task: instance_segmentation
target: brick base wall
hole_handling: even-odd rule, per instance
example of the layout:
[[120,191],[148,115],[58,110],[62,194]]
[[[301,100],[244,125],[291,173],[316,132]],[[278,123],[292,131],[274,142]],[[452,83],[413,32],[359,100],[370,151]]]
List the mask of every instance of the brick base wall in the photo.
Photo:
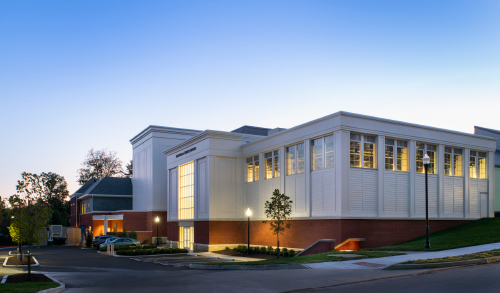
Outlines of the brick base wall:
[[[335,239],[338,245],[349,238],[364,238],[363,247],[367,248],[391,245],[407,241],[425,235],[425,220],[365,220],[333,219],[331,220],[292,220],[290,229],[285,230],[284,235],[280,235],[280,246],[294,248],[305,248],[312,244],[319,239]],[[195,227],[195,240],[197,235],[206,242],[201,244],[225,244],[247,243],[247,221],[210,221],[208,227],[209,232],[208,243],[205,236],[200,236],[207,231],[198,231]],[[268,246],[276,246],[277,238],[269,229],[269,225],[258,221],[250,221],[250,241],[251,245]],[[435,232],[469,222],[469,220],[436,220],[430,222],[430,233]],[[201,228],[206,229],[206,224],[198,226]]]

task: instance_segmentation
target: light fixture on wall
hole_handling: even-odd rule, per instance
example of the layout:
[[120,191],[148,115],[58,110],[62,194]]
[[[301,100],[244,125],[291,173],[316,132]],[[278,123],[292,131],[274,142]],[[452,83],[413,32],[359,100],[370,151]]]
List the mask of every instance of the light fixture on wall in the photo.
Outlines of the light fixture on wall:
[[425,244],[424,249],[430,249],[429,235],[429,231],[428,210],[428,170],[430,163],[430,158],[427,153],[423,158],[423,163],[425,170],[425,202],[426,222],[426,240]]
[[158,234],[159,235],[158,231],[158,227],[160,220],[158,216],[155,218],[155,220],[157,227],[157,245],[159,245],[159,238]]
[[251,210],[248,207],[246,211],[246,215],[248,218],[248,226],[247,230],[248,234],[247,241],[248,239],[247,254],[249,254],[250,242],[250,232],[249,228],[250,229],[249,225],[250,217],[252,214]]

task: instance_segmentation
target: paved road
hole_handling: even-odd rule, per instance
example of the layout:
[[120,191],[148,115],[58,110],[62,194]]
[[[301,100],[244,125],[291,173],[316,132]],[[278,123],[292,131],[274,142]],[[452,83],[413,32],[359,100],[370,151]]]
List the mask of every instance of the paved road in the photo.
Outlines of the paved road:
[[[172,292],[281,292],[299,290],[321,290],[347,292],[353,292],[349,286],[367,286],[355,288],[354,292],[366,289],[372,292],[392,292],[387,290],[394,283],[399,292],[415,292],[419,291],[444,292],[440,290],[430,290],[426,288],[441,288],[441,278],[448,283],[454,282],[453,271],[466,270],[457,277],[486,292],[494,286],[500,291],[500,281],[490,281],[490,276],[498,275],[500,265],[488,265],[440,271],[422,275],[404,276],[410,274],[421,273],[421,270],[407,271],[359,270],[315,270],[311,269],[263,271],[214,271],[194,270],[181,266],[163,265],[158,262],[148,261],[144,258],[138,261],[132,259],[111,257],[99,254],[94,250],[83,250],[73,247],[43,247],[33,252],[41,264],[36,270],[45,272],[67,284],[67,292],[164,292],[176,290]],[[352,285],[331,286],[361,281],[369,282]],[[186,256],[172,256],[170,260],[177,258],[185,263]],[[454,292],[464,292],[456,285],[450,285]],[[393,278],[377,281],[367,281],[380,278]],[[487,276],[475,278],[475,274],[482,274]],[[0,258],[6,254],[0,251]],[[406,283],[411,284],[411,288],[406,287]]]
[[459,293],[464,292],[479,292],[483,293],[494,292],[500,292],[500,263],[494,263],[492,264],[471,266],[449,269],[433,271],[421,274],[363,282],[352,284],[305,290],[293,291],[296,292],[333,292],[337,293],[368,292],[378,292],[397,293],[401,292],[416,293],[424,292],[428,293],[447,292]]

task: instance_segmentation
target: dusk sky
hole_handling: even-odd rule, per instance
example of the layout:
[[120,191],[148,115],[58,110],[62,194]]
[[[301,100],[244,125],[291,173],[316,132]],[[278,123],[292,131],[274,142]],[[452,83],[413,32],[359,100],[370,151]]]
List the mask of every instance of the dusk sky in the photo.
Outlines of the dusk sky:
[[90,148],[116,151],[124,164],[133,157],[129,140],[149,125],[230,131],[243,125],[288,128],[341,110],[471,133],[475,125],[500,130],[500,1],[352,1],[40,1],[2,0],[0,5],[0,195],[3,199],[15,193],[15,186],[23,171],[35,173],[54,172],[65,176],[71,193],[78,189],[77,171]]

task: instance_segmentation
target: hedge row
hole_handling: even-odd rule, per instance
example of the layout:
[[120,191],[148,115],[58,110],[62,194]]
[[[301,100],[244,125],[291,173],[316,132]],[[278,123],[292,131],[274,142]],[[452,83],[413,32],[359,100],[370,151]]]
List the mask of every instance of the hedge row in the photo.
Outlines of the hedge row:
[[163,254],[184,253],[190,252],[189,251],[185,249],[175,248],[157,248],[155,249],[147,249],[127,250],[123,250],[117,251],[115,252],[119,255],[144,255]]
[[[266,247],[250,247],[249,250],[250,254],[258,254],[275,255],[277,254],[276,249],[272,249],[274,248],[270,246]],[[288,250],[287,248],[283,248],[281,249],[280,250],[280,256],[285,257],[292,257],[296,254],[295,250]],[[247,246],[242,245],[238,245],[240,246],[233,248],[233,251],[246,254],[247,252]],[[229,250],[228,246],[225,250]]]

